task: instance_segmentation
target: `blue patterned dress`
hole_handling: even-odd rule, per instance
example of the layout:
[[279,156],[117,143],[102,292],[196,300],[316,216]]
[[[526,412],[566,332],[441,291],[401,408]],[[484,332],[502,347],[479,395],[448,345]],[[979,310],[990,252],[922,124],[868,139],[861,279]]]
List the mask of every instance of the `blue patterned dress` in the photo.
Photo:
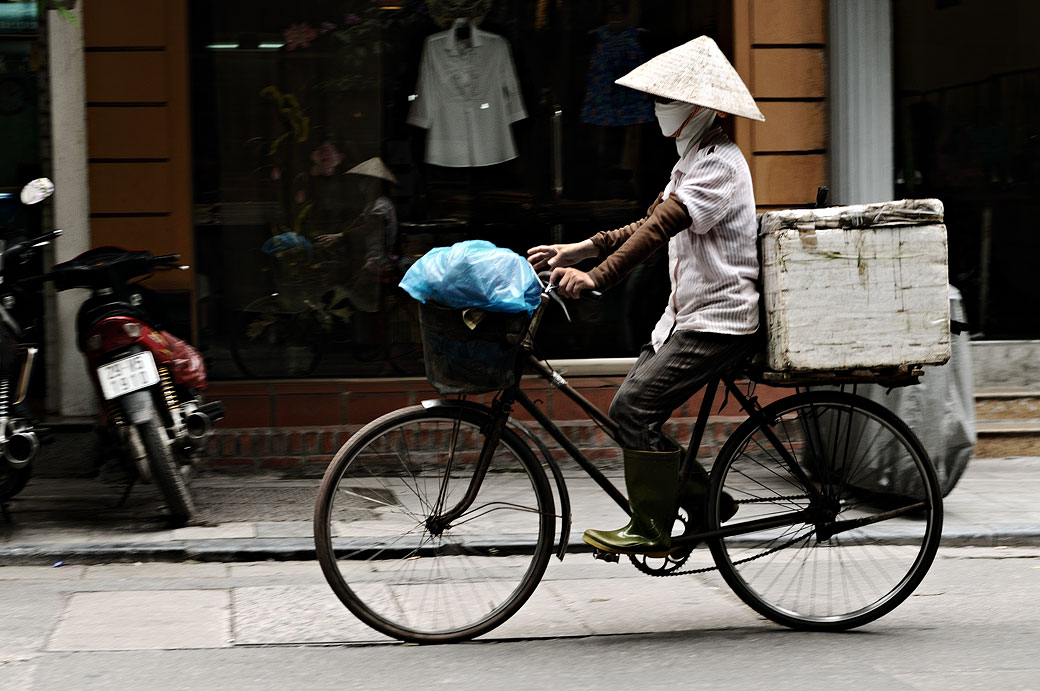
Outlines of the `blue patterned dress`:
[[590,62],[585,100],[580,119],[584,123],[611,127],[635,125],[654,120],[654,111],[651,99],[647,94],[615,84],[615,80],[626,74],[644,61],[644,54],[638,38],[636,27],[628,27],[618,32],[614,32],[604,25],[596,29],[597,43]]

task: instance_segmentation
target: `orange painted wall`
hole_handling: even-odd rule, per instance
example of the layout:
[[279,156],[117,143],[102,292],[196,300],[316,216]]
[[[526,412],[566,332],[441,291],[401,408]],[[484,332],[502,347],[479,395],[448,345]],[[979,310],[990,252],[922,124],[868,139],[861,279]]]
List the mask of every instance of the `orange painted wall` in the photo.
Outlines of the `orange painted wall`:
[[[113,244],[149,250],[156,254],[179,253],[187,264],[193,259],[191,163],[186,0],[102,0],[83,3],[91,222],[92,244]],[[185,293],[193,305],[194,275],[190,270],[156,274],[147,285],[158,290]]]
[[827,32],[825,0],[733,0],[733,56],[735,66],[756,99],[767,120],[763,124],[739,118],[734,126],[736,142],[748,158],[754,180],[757,204],[761,210],[812,205],[815,200],[817,188],[827,184]]

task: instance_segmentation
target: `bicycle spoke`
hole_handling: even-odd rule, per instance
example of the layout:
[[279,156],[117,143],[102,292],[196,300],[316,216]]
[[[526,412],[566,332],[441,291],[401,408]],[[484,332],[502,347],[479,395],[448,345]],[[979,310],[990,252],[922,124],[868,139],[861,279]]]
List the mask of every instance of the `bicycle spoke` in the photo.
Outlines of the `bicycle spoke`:
[[[936,477],[919,444],[892,414],[878,404],[850,394],[822,391],[796,395],[772,404],[762,415],[771,422],[772,433],[750,420],[739,428],[713,469],[713,499],[709,504],[717,521],[722,491],[737,499],[738,513],[725,527],[742,533],[721,538],[710,544],[720,571],[737,594],[761,614],[792,627],[825,629],[857,626],[881,616],[907,597],[921,580],[934,557],[941,530],[941,498]],[[861,489],[875,473],[884,472],[881,463],[900,464],[924,490],[925,498],[893,502],[885,509]],[[782,488],[804,487],[770,439],[780,440],[811,484],[802,491],[784,492]],[[778,518],[804,510],[807,519],[781,529],[755,527],[758,520]]]
[[[394,413],[358,432],[337,455],[326,474],[316,514],[316,544],[325,574],[337,595],[352,612],[383,633],[407,640],[455,640],[472,637],[499,624],[522,604],[538,582],[552,549],[552,494],[540,465],[517,437],[509,433],[485,456],[486,470],[477,467],[485,441],[482,412],[453,407],[448,415],[415,407]],[[460,506],[475,477],[482,477],[472,502]],[[438,519],[448,511],[461,511],[448,525]],[[387,591],[373,586],[382,583]]]

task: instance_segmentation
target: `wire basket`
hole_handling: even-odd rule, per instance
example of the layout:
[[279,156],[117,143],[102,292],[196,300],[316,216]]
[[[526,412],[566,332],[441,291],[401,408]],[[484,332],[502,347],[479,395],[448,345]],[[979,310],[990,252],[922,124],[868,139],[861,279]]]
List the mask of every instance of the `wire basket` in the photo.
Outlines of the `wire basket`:
[[471,327],[464,310],[452,309],[428,302],[419,304],[419,312],[426,377],[435,390],[444,395],[485,393],[502,389],[517,383],[517,360],[529,320],[526,314],[480,312],[479,322]]

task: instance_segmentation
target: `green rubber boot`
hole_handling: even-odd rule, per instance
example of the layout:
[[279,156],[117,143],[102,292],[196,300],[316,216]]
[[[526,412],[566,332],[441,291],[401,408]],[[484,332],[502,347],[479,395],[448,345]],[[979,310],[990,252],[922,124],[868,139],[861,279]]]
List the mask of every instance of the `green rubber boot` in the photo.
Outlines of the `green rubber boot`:
[[677,482],[680,454],[679,450],[661,452],[624,449],[625,478],[632,515],[630,522],[620,529],[610,531],[588,530],[583,535],[584,542],[603,551],[621,554],[642,554],[653,557],[663,557],[669,553],[671,544],[671,530],[676,516]]

